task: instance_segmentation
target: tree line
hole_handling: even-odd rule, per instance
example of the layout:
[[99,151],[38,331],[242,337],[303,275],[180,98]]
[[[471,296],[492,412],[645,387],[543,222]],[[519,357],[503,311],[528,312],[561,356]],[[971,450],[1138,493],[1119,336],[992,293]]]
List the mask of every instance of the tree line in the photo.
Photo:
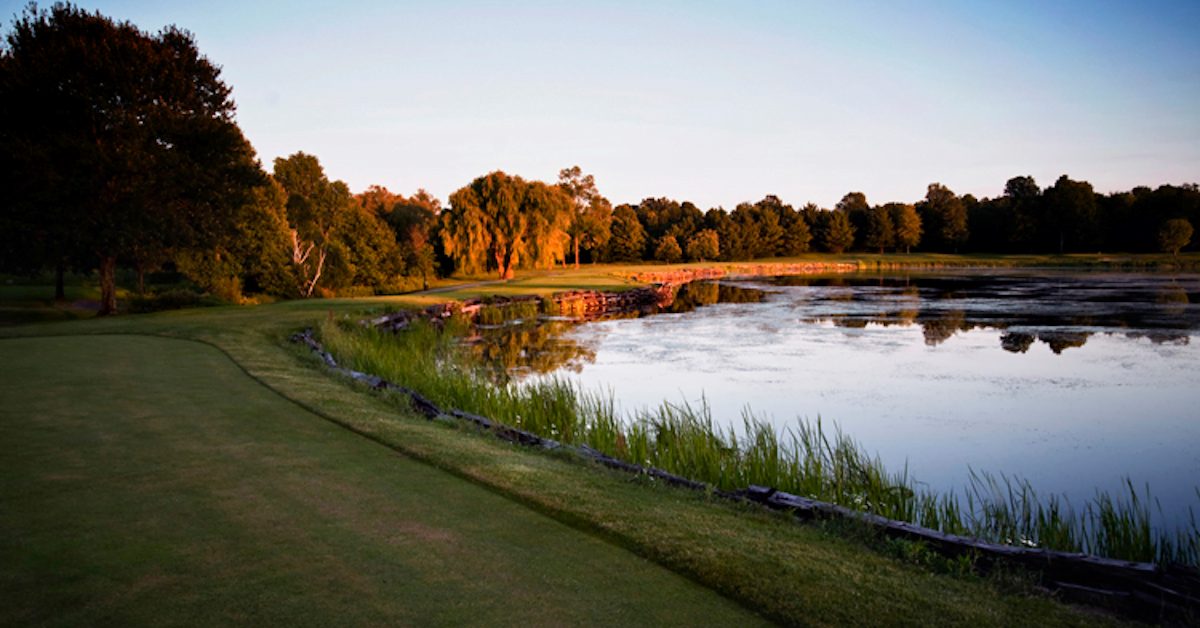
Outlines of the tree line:
[[849,192],[830,210],[809,203],[797,208],[772,195],[725,210],[657,197],[614,207],[578,165],[561,171],[557,182],[530,181],[498,171],[482,175],[450,195],[447,208],[423,189],[408,198],[375,185],[355,195],[344,182],[329,179],[315,156],[300,152],[274,161],[268,173],[236,125],[230,89],[220,80],[220,70],[198,52],[192,34],[170,26],[156,34],[59,2],[46,11],[30,5],[5,36],[0,56],[0,270],[22,274],[56,269],[60,297],[64,271],[100,272],[102,314],[116,311],[116,268],[135,270],[140,293],[147,273],[164,268],[176,271],[201,288],[234,302],[247,293],[302,297],[351,291],[397,291],[449,273],[491,273],[510,278],[516,269],[599,262],[747,260],[823,252],[869,251],[978,253],[1177,252],[1191,244],[1192,227],[1200,218],[1200,189],[1194,184],[1098,194],[1089,183],[1063,176],[1044,190],[1028,175],[1009,179],[1001,196],[981,199],[957,194],[939,183],[930,184],[923,200],[870,205],[862,192]]
[[[552,202],[486,200],[506,185],[552,192],[551,186],[495,172],[478,179],[451,197],[451,208],[442,217],[444,251],[454,266],[473,272],[492,270],[509,277],[510,267],[484,257],[490,241],[470,234],[507,234],[501,239],[540,253],[522,264],[530,268],[556,261],[617,262],[737,261],[798,255],[810,252],[842,253],[847,251],[880,252],[1013,253],[1178,252],[1190,244],[1193,224],[1200,219],[1200,192],[1195,183],[1099,195],[1089,183],[1063,176],[1044,190],[1029,176],[1014,177],[1006,183],[1004,195],[980,200],[969,194],[960,196],[940,183],[929,184],[925,197],[914,203],[890,202],[871,206],[862,192],[849,192],[830,210],[809,203],[797,209],[771,194],[756,202],[743,202],[730,212],[720,207],[703,211],[690,202],[650,197],[637,204],[612,205],[597,192],[592,176],[583,177],[578,166],[561,172],[558,187],[567,198]],[[584,244],[568,252],[562,244],[581,233]],[[521,193],[512,192],[502,198],[517,199]]]

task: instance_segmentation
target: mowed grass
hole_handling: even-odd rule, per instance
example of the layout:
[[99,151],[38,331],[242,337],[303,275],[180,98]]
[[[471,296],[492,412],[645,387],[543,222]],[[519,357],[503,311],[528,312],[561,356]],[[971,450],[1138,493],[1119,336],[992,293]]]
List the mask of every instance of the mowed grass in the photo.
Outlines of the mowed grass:
[[[658,487],[642,478],[607,471],[561,454],[525,450],[490,437],[415,417],[401,406],[330,375],[307,352],[286,343],[288,335],[331,316],[353,320],[364,310],[412,306],[445,299],[445,295],[417,295],[353,300],[311,300],[241,308],[212,308],[61,323],[0,328],[0,338],[83,334],[79,341],[91,342],[102,334],[139,334],[198,340],[221,349],[249,376],[281,395],[368,441],[451,474],[630,552],[634,564],[648,559],[788,626],[1102,626],[1123,624],[1089,612],[1072,609],[1045,598],[1005,594],[994,583],[939,575],[874,553],[859,541],[747,507],[733,506],[700,494]],[[299,607],[334,608],[311,615],[332,622],[374,624],[366,609],[394,607],[395,589],[360,574],[373,572],[344,558],[337,577],[322,576],[325,570],[297,568],[291,553],[340,557],[338,551],[313,552],[289,538],[278,542],[274,529],[198,520],[179,536],[189,540],[230,534],[247,540],[248,553],[275,562],[228,587],[259,600],[240,606],[274,614],[261,623],[281,623],[302,611],[283,617],[286,591],[298,590]],[[137,624],[123,617],[107,622],[92,601],[112,567],[94,567],[61,585],[59,596],[66,609],[93,608],[73,624]],[[203,594],[161,591],[154,601],[158,617],[185,618],[152,623],[251,623],[212,614],[213,605],[195,602]],[[52,520],[71,519],[69,512],[37,519],[31,512],[59,508],[45,491],[23,491],[19,517],[5,513],[0,535],[25,537]],[[88,364],[78,371],[70,363],[81,361],[69,352],[44,356],[45,370],[30,386],[54,386],[63,395],[99,367]],[[565,595],[547,596],[539,589],[540,616],[530,622],[503,616],[492,624],[568,625],[588,611],[562,611]],[[436,502],[455,499],[435,490],[409,497],[380,490],[364,493],[381,508],[395,498],[404,512],[437,507]],[[461,590],[421,593],[424,587],[444,589],[445,578],[424,579],[432,569],[411,572],[407,591],[462,605]],[[31,593],[27,580],[16,590],[10,550],[4,545],[0,608]],[[297,473],[261,479],[261,495],[285,495],[295,483],[312,482],[311,474]],[[38,563],[60,554],[50,536],[33,543],[22,540],[22,563]],[[120,547],[129,536],[125,524],[89,531],[86,543]],[[461,568],[462,582],[507,577],[507,563],[488,571],[472,572],[475,562]],[[399,492],[417,490],[418,485],[390,467],[363,473],[393,479]],[[461,617],[435,614],[417,621],[393,620],[392,625],[455,625]],[[590,625],[637,625],[629,618],[600,613],[580,623]],[[666,618],[661,625],[717,625],[719,616]],[[326,431],[310,438],[289,428],[280,433],[281,444],[324,441]],[[308,538],[349,528],[319,520],[297,537]],[[690,605],[653,586],[647,588],[656,606]],[[368,583],[338,597],[322,591],[344,580]],[[588,591],[592,580],[560,585],[563,576],[550,571],[545,587],[562,586]],[[117,379],[111,393],[118,401],[137,389],[130,380]],[[571,287],[587,288],[612,276],[579,274]],[[622,567],[599,571],[602,580],[629,578]],[[206,393],[241,402],[242,392],[232,388]],[[359,554],[370,556],[380,544],[359,537]],[[25,446],[4,433],[5,457]],[[152,448],[153,440],[129,444],[130,457]],[[204,494],[210,480],[197,472],[192,491]],[[330,457],[327,468],[366,463]],[[9,406],[9,374],[14,367],[4,367],[4,403]],[[485,519],[497,516],[490,511],[471,511],[463,517]],[[601,589],[594,595],[610,603],[615,591]],[[22,483],[6,479],[2,499],[9,500],[9,486]],[[8,520],[21,522],[20,535],[10,531]],[[476,551],[501,551],[483,541]],[[519,590],[503,579],[496,589]],[[125,500],[133,506],[144,497],[134,494]],[[514,542],[498,537],[489,542],[506,546]],[[10,352],[24,359],[27,346]],[[231,569],[209,568],[222,577]],[[0,625],[15,623],[0,613]],[[13,424],[5,414],[0,425]],[[78,491],[92,490],[85,481]]]
[[0,340],[0,558],[0,626],[166,625],[633,626],[713,625],[744,626],[767,624],[737,604],[660,567],[474,484],[345,430],[264,388],[213,347],[194,342],[139,336],[84,336]]

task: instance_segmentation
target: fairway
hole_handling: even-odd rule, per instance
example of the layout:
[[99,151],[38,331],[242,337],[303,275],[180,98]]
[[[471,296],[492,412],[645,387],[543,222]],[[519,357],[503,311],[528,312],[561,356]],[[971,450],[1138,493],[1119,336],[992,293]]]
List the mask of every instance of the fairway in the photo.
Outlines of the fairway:
[[167,625],[614,626],[761,625],[766,623],[739,605],[624,550],[530,510],[485,489],[335,426],[260,385],[217,349],[194,341],[116,335],[0,339],[0,626]]

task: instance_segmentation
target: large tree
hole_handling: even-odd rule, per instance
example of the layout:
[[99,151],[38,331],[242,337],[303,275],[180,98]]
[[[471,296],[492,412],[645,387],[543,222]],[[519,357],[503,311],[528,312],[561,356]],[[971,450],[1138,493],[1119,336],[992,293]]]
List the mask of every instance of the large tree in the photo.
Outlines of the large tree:
[[535,263],[550,263],[562,257],[567,237],[564,231],[570,211],[570,201],[560,188],[539,182],[525,182],[522,178],[497,171],[480,177],[450,196],[450,208],[441,213],[442,237],[446,253],[452,257],[460,269],[472,274],[495,268],[501,278],[510,279],[527,255]]
[[569,197],[560,187],[549,185],[540,181],[525,182],[522,188],[521,210],[527,217],[527,230],[524,236],[527,243],[528,254],[527,258],[528,266],[551,268],[555,262],[560,261],[565,265],[566,255],[571,239],[568,231],[573,223],[574,216]]
[[192,34],[171,26],[152,36],[131,25],[60,2],[44,12],[31,5],[14,24],[0,57],[0,152],[5,154],[4,222],[27,227],[47,243],[46,265],[61,264],[65,257],[89,261],[101,269],[101,315],[116,312],[115,270],[119,261],[143,262],[161,259],[165,250],[219,241],[233,225],[236,213],[253,187],[262,183],[262,171],[233,119],[234,104],[216,66],[198,53]]

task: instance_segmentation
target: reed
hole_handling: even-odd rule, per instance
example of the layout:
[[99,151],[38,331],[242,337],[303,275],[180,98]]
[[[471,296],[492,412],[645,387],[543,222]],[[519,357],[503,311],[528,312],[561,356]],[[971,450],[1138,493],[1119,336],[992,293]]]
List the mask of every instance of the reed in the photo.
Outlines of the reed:
[[[781,431],[746,408],[740,431],[716,425],[703,398],[698,405],[666,402],[625,415],[618,411],[612,391],[584,391],[568,380],[551,377],[524,383],[499,383],[457,339],[466,331],[464,322],[452,319],[443,332],[421,323],[398,336],[336,321],[323,323],[320,333],[326,348],[347,368],[368,372],[417,390],[440,406],[475,413],[567,444],[586,445],[633,464],[652,466],[729,491],[755,484],[947,532],[1013,545],[1085,553],[1127,560],[1200,565],[1200,530],[1192,510],[1190,525],[1168,530],[1156,523],[1149,487],[1140,495],[1127,480],[1127,493],[1115,496],[1100,491],[1078,511],[1063,496],[1040,496],[1025,479],[972,471],[962,499],[954,492],[939,493],[920,484],[904,470],[890,474],[881,461],[834,424],[831,434],[821,419],[801,421]],[[524,310],[503,313],[512,319],[531,314]],[[536,314],[537,302],[520,305]]]

